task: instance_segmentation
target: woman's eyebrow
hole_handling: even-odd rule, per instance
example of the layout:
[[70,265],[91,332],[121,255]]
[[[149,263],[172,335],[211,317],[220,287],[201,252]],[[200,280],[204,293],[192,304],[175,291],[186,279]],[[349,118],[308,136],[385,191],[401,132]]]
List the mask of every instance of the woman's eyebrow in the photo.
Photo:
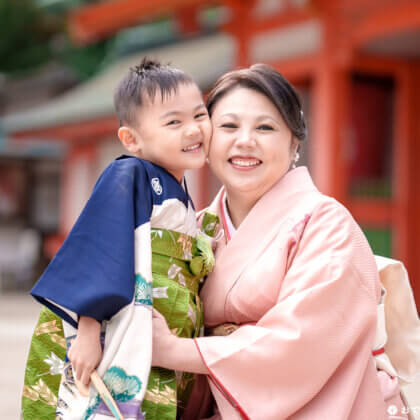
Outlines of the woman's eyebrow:
[[278,123],[278,120],[272,116],[265,114],[261,114],[263,115],[258,116],[256,120],[258,121],[262,120],[269,119],[277,123]]
[[[267,114],[262,114],[258,116],[257,116],[255,120],[256,121],[260,121],[269,119],[270,120],[277,124],[281,123],[280,122],[272,116],[271,116]],[[227,113],[226,114],[222,114],[219,118],[227,117],[230,118],[238,119],[239,118],[237,114],[233,113]]]
[[220,118],[227,117],[234,118],[238,118],[238,116],[234,113],[227,113],[220,115],[219,119]]

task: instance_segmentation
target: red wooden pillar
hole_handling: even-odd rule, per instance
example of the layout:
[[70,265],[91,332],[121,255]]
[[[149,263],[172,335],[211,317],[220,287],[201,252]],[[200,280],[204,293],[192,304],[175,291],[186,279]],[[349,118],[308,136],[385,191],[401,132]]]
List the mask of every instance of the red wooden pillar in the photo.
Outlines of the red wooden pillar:
[[[97,156],[98,147],[97,143],[92,142],[79,144],[75,142],[70,145],[70,149],[65,159],[64,164],[60,192],[60,221],[59,226],[60,234],[67,235],[79,214],[74,213],[73,203],[71,200],[75,200],[75,191],[80,190],[85,192],[83,199],[87,201],[92,187],[95,181],[96,171],[91,169],[96,168],[95,163]],[[83,179],[84,185],[76,185],[74,178],[80,162],[88,169],[88,177]],[[84,203],[77,203],[84,206]]]
[[254,15],[252,15],[256,0],[227,0],[226,3],[232,10],[234,17],[233,22],[226,27],[226,30],[232,34],[236,38],[237,46],[237,53],[235,63],[236,68],[249,66],[251,64],[249,55],[250,43],[253,35],[255,35],[250,28],[252,28],[251,23]]
[[410,70],[408,66],[401,67],[396,77],[395,117],[396,121],[394,132],[394,140],[393,163],[394,172],[393,177],[394,225],[396,233],[394,236],[392,253],[397,258],[402,260],[409,265],[408,256],[408,241],[409,233],[407,219],[409,212],[410,188],[409,170],[410,138],[411,133],[410,120],[410,106],[413,101],[411,89],[413,83]]
[[345,202],[348,182],[345,149],[345,137],[348,131],[348,117],[347,108],[349,103],[350,73],[347,59],[350,55],[350,51],[343,51],[344,46],[340,46],[337,42],[337,20],[332,17],[324,20],[324,42],[314,77],[313,102],[312,106],[311,161],[312,172],[315,183],[322,192],[336,198],[341,202]]
[[397,80],[397,88],[398,88],[396,105],[397,121],[394,161],[395,174],[394,178],[395,204],[395,222],[397,234],[394,243],[393,251],[396,258],[401,259],[407,267],[417,304],[420,305],[420,248],[418,244],[420,233],[420,172],[418,168],[420,160],[420,127],[417,114],[420,104],[420,66],[408,63],[399,74]]
[[417,113],[420,108],[420,64],[413,65],[411,71],[411,78],[413,82],[412,91],[412,96],[413,102],[410,108],[410,139],[409,168],[410,172],[409,176],[410,180],[410,204],[409,204],[407,221],[410,234],[407,251],[410,274],[418,309],[420,312],[420,248],[419,244],[420,232],[420,172],[419,168],[420,156],[420,126]]
[[199,32],[200,28],[198,17],[199,8],[196,6],[192,6],[190,7],[182,8],[176,11],[175,14],[180,30],[182,34],[190,35]]

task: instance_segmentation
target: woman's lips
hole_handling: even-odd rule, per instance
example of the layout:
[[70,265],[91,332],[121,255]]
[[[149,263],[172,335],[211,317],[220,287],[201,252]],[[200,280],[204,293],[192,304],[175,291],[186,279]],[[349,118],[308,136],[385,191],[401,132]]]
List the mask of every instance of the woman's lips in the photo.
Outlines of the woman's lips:
[[262,162],[262,161],[254,157],[240,157],[234,156],[236,157],[233,157],[228,160],[229,162],[234,168],[242,170],[249,170],[254,169],[263,163]]

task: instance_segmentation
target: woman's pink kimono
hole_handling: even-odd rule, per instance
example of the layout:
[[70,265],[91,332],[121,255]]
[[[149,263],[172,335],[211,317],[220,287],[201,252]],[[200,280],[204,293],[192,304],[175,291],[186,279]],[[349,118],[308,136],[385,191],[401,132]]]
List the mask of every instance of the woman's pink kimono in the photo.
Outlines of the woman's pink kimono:
[[[373,254],[361,230],[347,210],[335,200],[320,193],[314,186],[306,168],[300,167],[289,172],[259,200],[230,240],[226,231],[216,242],[216,267],[205,283],[201,293],[207,327],[227,323],[237,323],[241,327],[228,336],[197,338],[196,345],[210,373],[207,377],[219,411],[214,419],[232,420],[241,419],[264,420],[366,420],[405,419],[399,397],[397,384],[387,375],[379,379],[372,353],[376,329],[377,307],[381,292],[378,273]],[[222,189],[208,210],[224,217],[221,205]],[[195,399],[186,418],[196,420],[198,415],[194,407]]]

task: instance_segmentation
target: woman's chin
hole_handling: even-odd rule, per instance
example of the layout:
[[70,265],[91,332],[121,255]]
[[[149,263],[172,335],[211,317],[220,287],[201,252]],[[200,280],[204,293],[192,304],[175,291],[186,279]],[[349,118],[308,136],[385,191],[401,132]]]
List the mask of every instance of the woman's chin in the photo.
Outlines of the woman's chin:
[[243,182],[238,182],[230,182],[225,184],[227,188],[231,193],[236,194],[244,194],[244,195],[248,194],[253,196],[258,195],[262,195],[265,191],[264,185],[258,182],[253,182],[249,181]]

